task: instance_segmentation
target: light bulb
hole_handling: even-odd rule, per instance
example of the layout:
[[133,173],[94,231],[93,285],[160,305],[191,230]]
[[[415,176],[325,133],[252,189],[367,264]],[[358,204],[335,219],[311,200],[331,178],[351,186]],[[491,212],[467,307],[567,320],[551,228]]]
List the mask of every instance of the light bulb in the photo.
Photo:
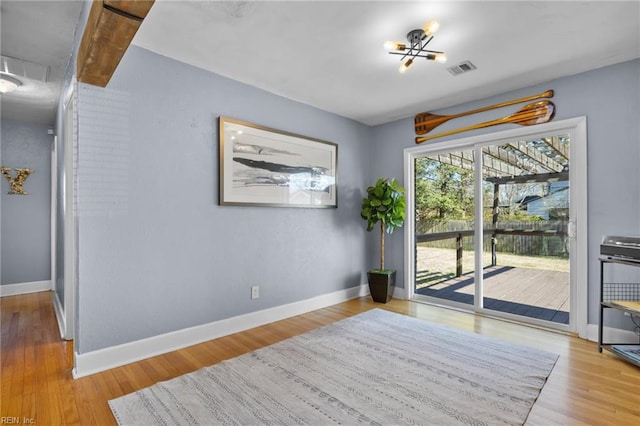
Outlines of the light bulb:
[[413,62],[413,58],[411,58],[409,59],[399,67],[399,72],[403,74],[405,73],[407,69],[411,66]]
[[424,31],[426,36],[428,36],[432,35],[436,32],[438,31],[440,25],[438,21],[432,20],[433,21],[429,21],[424,25],[423,30]]
[[384,44],[384,48],[387,50],[403,51],[406,49],[406,45],[402,43],[390,41],[386,41]]
[[445,54],[443,53],[439,54],[436,54],[435,57],[435,61],[439,63],[445,63],[447,62],[447,58]]
[[13,91],[17,89],[22,83],[17,79],[4,74],[0,76],[0,93],[5,94]]

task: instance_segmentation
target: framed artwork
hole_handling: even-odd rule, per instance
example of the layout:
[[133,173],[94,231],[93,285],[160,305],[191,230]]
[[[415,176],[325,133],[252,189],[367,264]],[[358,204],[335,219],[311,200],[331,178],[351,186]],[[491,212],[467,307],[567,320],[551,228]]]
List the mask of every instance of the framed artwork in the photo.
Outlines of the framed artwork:
[[273,129],[225,117],[219,117],[219,163],[220,176],[219,201],[220,205],[266,206],[284,207],[337,208],[337,144]]

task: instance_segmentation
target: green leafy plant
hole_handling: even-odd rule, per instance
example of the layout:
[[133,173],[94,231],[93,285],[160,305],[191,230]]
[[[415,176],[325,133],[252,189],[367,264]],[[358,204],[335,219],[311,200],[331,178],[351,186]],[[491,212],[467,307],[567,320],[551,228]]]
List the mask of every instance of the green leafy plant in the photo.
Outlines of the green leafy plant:
[[381,178],[377,180],[375,185],[367,188],[367,196],[363,199],[361,212],[361,216],[367,223],[367,231],[372,231],[379,222],[380,226],[380,268],[376,272],[390,273],[391,271],[384,268],[384,233],[391,234],[394,230],[403,226],[405,218],[405,189],[399,185],[396,179]]

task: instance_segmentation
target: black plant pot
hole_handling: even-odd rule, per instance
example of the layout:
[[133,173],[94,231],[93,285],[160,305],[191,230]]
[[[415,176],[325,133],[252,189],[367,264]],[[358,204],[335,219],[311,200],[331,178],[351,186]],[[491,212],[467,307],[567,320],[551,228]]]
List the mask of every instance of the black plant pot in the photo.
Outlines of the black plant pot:
[[395,270],[388,274],[371,271],[367,273],[370,292],[374,302],[383,303],[387,303],[392,297],[395,284],[396,271]]

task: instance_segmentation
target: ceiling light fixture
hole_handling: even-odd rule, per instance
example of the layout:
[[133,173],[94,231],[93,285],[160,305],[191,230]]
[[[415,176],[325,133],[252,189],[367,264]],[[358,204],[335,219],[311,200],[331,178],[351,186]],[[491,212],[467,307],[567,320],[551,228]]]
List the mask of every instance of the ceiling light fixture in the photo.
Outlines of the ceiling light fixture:
[[424,25],[422,29],[414,29],[407,34],[408,44],[399,42],[387,41],[384,45],[389,54],[402,55],[401,61],[404,61],[399,68],[399,72],[404,73],[413,63],[415,58],[419,57],[438,62],[443,63],[447,60],[445,53],[441,51],[428,50],[426,47],[433,38],[433,34],[438,30],[440,24],[436,21],[429,21]]
[[6,74],[2,73],[0,76],[0,94],[3,94],[12,92],[22,85],[22,82],[19,80]]

